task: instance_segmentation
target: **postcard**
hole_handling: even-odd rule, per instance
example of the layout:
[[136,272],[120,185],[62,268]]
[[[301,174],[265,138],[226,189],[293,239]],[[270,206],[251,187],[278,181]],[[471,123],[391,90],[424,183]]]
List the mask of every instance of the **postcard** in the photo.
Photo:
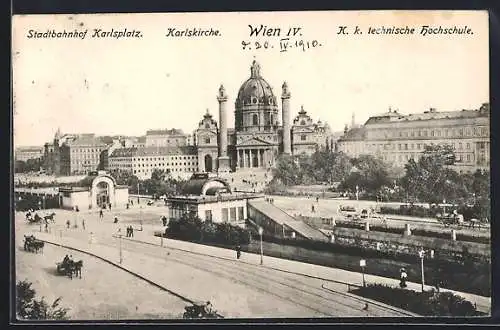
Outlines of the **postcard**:
[[396,317],[487,317],[491,315],[490,136],[488,13],[484,11],[281,11],[271,12],[140,13],[128,14],[14,15],[12,23],[13,139],[15,231],[13,267],[16,305],[12,307],[13,321],[105,321],[208,319],[306,319]]

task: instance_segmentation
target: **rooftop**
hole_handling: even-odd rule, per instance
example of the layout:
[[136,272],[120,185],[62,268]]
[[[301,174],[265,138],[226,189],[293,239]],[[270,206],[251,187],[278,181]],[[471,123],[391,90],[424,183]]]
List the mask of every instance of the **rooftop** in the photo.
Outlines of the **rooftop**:
[[146,135],[160,135],[179,136],[183,136],[185,135],[183,131],[181,129],[177,129],[174,128],[170,129],[164,129],[148,130],[146,133]]
[[125,157],[156,156],[179,155],[196,155],[196,147],[192,146],[181,146],[179,147],[141,147],[121,148],[114,150],[110,156],[111,157]]

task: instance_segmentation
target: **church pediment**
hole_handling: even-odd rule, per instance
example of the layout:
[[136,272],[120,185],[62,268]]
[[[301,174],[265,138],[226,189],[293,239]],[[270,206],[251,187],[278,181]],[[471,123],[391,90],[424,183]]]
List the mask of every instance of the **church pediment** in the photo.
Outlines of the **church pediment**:
[[273,144],[256,137],[250,137],[252,138],[245,139],[237,144],[238,147],[249,146],[269,146]]

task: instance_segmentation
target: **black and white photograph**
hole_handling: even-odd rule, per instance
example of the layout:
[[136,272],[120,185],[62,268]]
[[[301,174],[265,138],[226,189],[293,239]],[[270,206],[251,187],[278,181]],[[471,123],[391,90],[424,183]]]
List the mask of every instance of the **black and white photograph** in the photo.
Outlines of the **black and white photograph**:
[[489,39],[488,11],[296,11],[14,15],[12,19],[13,171],[12,208],[14,321],[86,321],[175,320],[280,319],[373,318],[483,318],[491,316],[491,252]]

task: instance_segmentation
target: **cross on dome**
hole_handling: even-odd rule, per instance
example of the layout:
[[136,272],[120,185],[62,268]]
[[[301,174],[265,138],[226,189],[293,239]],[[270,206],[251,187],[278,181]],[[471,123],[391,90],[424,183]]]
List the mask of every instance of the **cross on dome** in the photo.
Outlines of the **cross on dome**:
[[260,78],[260,66],[256,60],[254,58],[254,60],[251,67],[251,78]]

